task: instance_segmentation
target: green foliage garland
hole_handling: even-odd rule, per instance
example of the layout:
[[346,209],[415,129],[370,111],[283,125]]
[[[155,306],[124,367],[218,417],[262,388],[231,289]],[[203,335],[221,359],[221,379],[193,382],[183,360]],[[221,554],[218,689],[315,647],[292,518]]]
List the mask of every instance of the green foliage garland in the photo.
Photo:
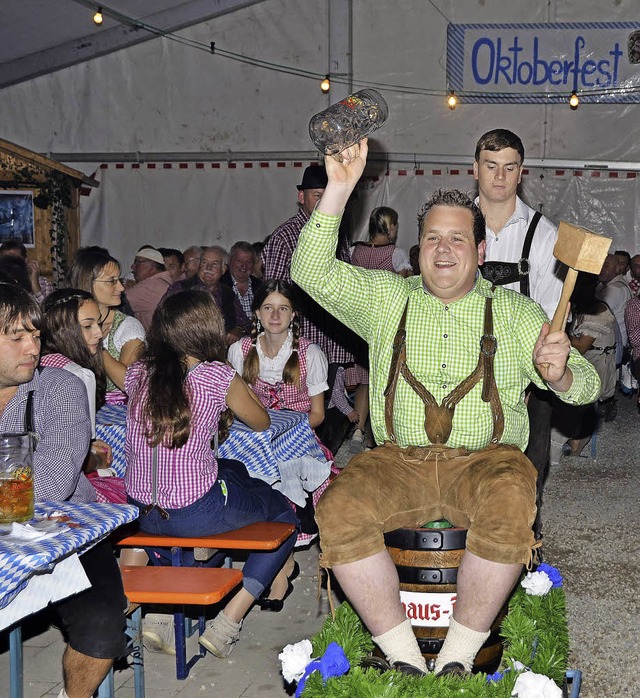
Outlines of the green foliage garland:
[[562,686],[567,667],[569,647],[565,593],[563,587],[553,588],[544,596],[528,595],[520,584],[509,601],[509,611],[501,626],[501,635],[504,640],[502,667],[504,675],[496,681],[489,681],[486,674],[480,673],[463,679],[449,677],[437,678],[433,673],[419,679],[392,672],[380,673],[372,669],[363,670],[358,664],[373,648],[371,637],[350,605],[345,602],[337,610],[334,618],[328,617],[319,633],[312,638],[313,657],[321,656],[330,642],[336,642],[342,647],[352,667],[346,675],[329,679],[324,685],[321,674],[316,671],[309,676],[301,698],[437,698],[510,698],[518,673],[513,668],[515,662],[520,662],[536,673],[546,675]]

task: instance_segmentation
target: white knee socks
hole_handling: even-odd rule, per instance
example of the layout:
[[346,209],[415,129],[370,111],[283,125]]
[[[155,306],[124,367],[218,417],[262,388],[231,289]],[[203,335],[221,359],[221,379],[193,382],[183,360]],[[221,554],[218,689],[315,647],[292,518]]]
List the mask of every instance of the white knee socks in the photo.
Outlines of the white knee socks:
[[464,626],[456,622],[455,619],[451,618],[450,625],[442,648],[437,657],[434,671],[437,673],[449,662],[460,662],[467,671],[471,671],[475,657],[486,640],[490,636],[490,631],[484,632],[478,632]]
[[426,672],[426,662],[420,651],[409,618],[397,626],[377,637],[372,637],[373,641],[378,645],[385,655],[389,663],[392,664],[397,661],[402,661],[410,664]]

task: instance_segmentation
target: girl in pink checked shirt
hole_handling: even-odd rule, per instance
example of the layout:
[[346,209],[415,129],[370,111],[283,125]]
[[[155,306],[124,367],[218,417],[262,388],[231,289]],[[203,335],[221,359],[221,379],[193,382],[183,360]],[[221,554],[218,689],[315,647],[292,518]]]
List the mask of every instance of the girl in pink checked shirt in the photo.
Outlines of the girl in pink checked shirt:
[[[212,297],[204,291],[187,290],[163,299],[154,314],[142,359],[128,368],[124,386],[129,396],[125,450],[127,465],[125,484],[129,500],[140,508],[140,528],[146,532],[178,536],[204,536],[233,530],[258,521],[279,521],[297,524],[297,519],[283,495],[261,481],[249,477],[244,468],[228,467],[217,461],[212,445],[228,410],[250,427],[260,431],[269,427],[269,415],[233,368],[225,363],[226,347],[223,319]],[[274,602],[282,598],[289,588],[288,576],[293,572],[292,550],[296,537],[294,532],[281,547],[270,553],[250,553],[243,569],[243,587],[207,627],[199,642],[216,657],[227,657],[238,639],[243,619],[253,603],[264,595]],[[152,648],[167,651],[173,636],[172,618],[155,615],[144,619],[143,634]]]

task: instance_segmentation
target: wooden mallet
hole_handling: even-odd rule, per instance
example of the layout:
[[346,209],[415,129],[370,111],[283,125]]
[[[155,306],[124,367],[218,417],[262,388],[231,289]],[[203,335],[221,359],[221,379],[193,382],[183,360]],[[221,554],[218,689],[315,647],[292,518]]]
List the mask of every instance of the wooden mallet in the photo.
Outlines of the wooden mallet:
[[599,275],[612,242],[611,239],[566,222],[561,220],[558,230],[558,235],[553,252],[556,259],[568,266],[560,300],[553,317],[550,328],[551,332],[564,329],[564,325],[569,301],[574,289],[578,272],[582,271]]

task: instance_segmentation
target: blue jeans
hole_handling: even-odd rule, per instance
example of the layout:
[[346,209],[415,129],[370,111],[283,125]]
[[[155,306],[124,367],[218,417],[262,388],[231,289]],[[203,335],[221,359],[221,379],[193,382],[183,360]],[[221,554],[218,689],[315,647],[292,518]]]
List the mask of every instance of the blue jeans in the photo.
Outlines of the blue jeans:
[[[250,477],[243,465],[237,461],[220,459],[218,479],[211,489],[200,499],[181,509],[168,509],[169,519],[163,519],[158,509],[154,508],[146,515],[140,514],[139,522],[141,531],[172,536],[203,536],[222,533],[261,521],[290,523],[296,525],[296,531],[275,551],[249,554],[243,568],[243,586],[255,599],[259,598],[280,570],[289,556],[295,544],[299,522],[295,513],[283,495],[263,481]],[[143,507],[143,503],[130,500],[134,504]]]

